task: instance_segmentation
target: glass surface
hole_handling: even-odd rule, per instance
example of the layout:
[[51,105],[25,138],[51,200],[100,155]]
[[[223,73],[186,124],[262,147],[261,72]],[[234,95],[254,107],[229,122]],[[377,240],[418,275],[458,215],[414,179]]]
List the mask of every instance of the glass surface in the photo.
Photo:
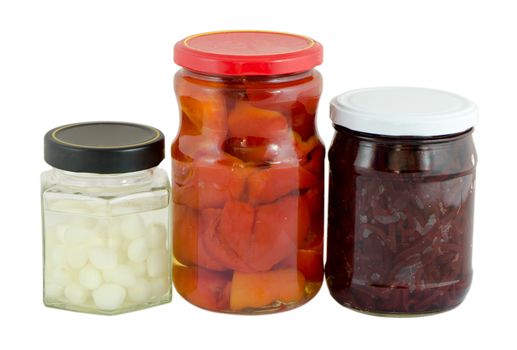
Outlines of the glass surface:
[[176,75],[175,86],[181,114],[181,128],[172,146],[173,184],[173,218],[174,262],[173,273],[176,290],[188,301],[202,308],[223,312],[252,314],[282,311],[302,304],[313,297],[321,286],[323,275],[323,175],[325,150],[315,129],[315,114],[321,90],[321,75],[315,70],[294,75],[261,77],[221,77],[202,75],[181,69]]
[[356,133],[335,125],[337,131],[329,153],[330,175],[327,260],[325,271],[328,286],[333,297],[343,305],[369,313],[409,315],[440,312],[451,309],[461,303],[470,287],[472,276],[471,261],[476,155],[470,130],[465,133],[431,139],[383,137]]
[[169,186],[166,172],[156,168],[146,171],[113,175],[81,174],[52,169],[42,175],[42,202],[44,257],[44,302],[47,306],[91,313],[113,314],[135,310],[171,301],[171,268]]

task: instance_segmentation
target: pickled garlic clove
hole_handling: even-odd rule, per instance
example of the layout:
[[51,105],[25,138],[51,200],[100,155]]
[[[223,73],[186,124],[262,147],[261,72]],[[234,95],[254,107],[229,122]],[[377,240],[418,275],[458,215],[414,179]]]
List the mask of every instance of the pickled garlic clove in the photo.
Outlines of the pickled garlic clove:
[[129,245],[127,249],[127,255],[130,261],[137,263],[140,263],[146,260],[149,254],[149,251],[147,237],[141,237],[132,241]]
[[169,258],[167,253],[165,249],[161,250],[152,250],[149,255],[146,261],[147,267],[147,273],[149,277],[160,277],[166,274],[169,264]]
[[93,301],[98,308],[104,310],[114,310],[120,307],[124,301],[126,297],[126,289],[116,284],[108,283],[102,285],[98,288],[92,292]]
[[86,248],[83,246],[77,246],[73,245],[71,246],[67,246],[66,251],[66,259],[68,266],[74,269],[79,269],[83,267],[87,263],[88,259],[88,254]]
[[120,228],[120,232],[123,237],[128,240],[133,240],[140,237],[145,235],[146,231],[144,223],[142,219],[139,215],[126,215],[117,220]]
[[147,279],[142,278],[138,278],[132,287],[128,288],[127,293],[128,291],[128,298],[133,301],[139,303],[145,302],[145,301],[149,300],[152,294],[152,289],[151,285]]
[[167,237],[166,227],[162,224],[152,224],[147,230],[147,237],[148,247],[153,249],[166,247]]
[[110,269],[115,268],[118,263],[118,255],[116,250],[111,249],[107,247],[93,247],[88,249],[88,254],[89,260],[92,264],[92,265],[101,270],[106,269]]
[[124,265],[119,265],[115,267],[116,268],[103,270],[103,278],[105,282],[109,282],[117,284],[127,288],[134,286],[137,281],[137,273],[132,266]]
[[84,287],[90,290],[93,290],[99,287],[103,281],[101,272],[90,265],[87,265],[80,270],[78,276],[79,283]]
[[86,301],[90,294],[87,289],[77,283],[73,282],[66,286],[64,290],[64,294],[65,296],[72,305],[83,305]]

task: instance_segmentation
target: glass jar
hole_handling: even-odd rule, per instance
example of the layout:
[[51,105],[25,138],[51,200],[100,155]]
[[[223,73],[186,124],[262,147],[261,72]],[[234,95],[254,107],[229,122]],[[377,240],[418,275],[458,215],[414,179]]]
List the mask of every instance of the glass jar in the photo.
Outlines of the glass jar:
[[175,48],[175,62],[184,68],[175,75],[175,87],[181,118],[180,130],[172,146],[173,192],[173,277],[175,288],[186,300],[202,308],[219,312],[254,314],[281,311],[301,305],[313,297],[321,287],[323,276],[323,181],[325,149],[315,129],[315,114],[322,87],[321,74],[312,68],[322,62],[322,47],[310,38],[288,34],[267,32],[223,32],[196,35],[179,42]]
[[95,122],[68,125],[50,130],[45,137],[45,161],[54,168],[43,173],[41,177],[42,193],[44,276],[44,302],[47,306],[90,313],[113,314],[135,310],[168,302],[171,298],[170,205],[170,187],[166,172],[156,167],[164,157],[164,136],[158,129],[136,124],[107,122]]
[[336,131],[332,146],[329,152],[330,175],[327,260],[325,268],[327,283],[332,296],[342,305],[361,311],[376,314],[401,315],[414,315],[442,312],[453,308],[462,302],[470,287],[472,276],[472,243],[476,154],[472,137],[473,127],[477,119],[477,109],[473,103],[459,96],[441,91],[421,88],[372,88],[352,91],[337,97],[331,102],[331,115]]

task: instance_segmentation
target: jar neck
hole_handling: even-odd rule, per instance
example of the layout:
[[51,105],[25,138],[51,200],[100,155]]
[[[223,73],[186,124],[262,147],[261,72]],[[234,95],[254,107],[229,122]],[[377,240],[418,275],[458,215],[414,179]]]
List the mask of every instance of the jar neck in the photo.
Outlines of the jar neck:
[[184,68],[180,71],[186,76],[188,76],[197,79],[208,81],[230,83],[240,83],[248,81],[266,81],[269,83],[276,83],[280,84],[285,83],[289,83],[300,80],[306,79],[310,80],[314,74],[315,69],[294,73],[278,75],[217,75],[194,71]]
[[398,136],[380,135],[360,132],[346,128],[336,124],[333,124],[335,130],[353,137],[361,141],[372,142],[389,145],[402,144],[410,145],[413,144],[417,145],[447,143],[460,140],[472,135],[474,128],[471,128],[462,132],[453,134],[432,136]]
[[55,180],[59,183],[71,186],[84,187],[128,187],[145,184],[152,181],[152,177],[157,167],[133,172],[110,174],[86,173],[75,172],[67,171],[55,168],[52,169]]

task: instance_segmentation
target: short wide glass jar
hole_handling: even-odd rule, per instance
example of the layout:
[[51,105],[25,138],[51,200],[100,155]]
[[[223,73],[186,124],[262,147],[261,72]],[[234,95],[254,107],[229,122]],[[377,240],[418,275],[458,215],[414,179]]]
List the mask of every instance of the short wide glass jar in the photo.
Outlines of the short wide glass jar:
[[107,122],[94,122],[68,125],[50,130],[45,137],[45,161],[54,168],[41,175],[44,255],[44,302],[47,306],[90,313],[113,314],[135,310],[171,301],[171,258],[169,220],[170,185],[165,171],[156,167],[164,157],[164,136],[158,129],[136,124]]
[[322,87],[321,75],[313,68],[322,61],[322,48],[317,42],[305,37],[284,33],[239,31],[196,35],[179,42],[175,48],[175,62],[184,68],[175,75],[175,89],[180,108],[181,126],[172,148],[173,188],[173,243],[174,254],[173,279],[176,290],[189,302],[203,308],[221,312],[252,314],[282,311],[304,304],[318,292],[323,280],[323,181],[325,149],[315,129],[315,114]]
[[476,155],[472,137],[473,127],[477,120],[477,108],[473,103],[459,96],[442,91],[420,88],[388,87],[356,90],[337,96],[331,103],[331,115],[336,131],[332,146],[329,152],[330,172],[327,261],[325,269],[328,286],[333,297],[343,305],[366,313],[396,315],[415,315],[442,312],[453,308],[463,301],[471,284],[472,274],[472,244]]

